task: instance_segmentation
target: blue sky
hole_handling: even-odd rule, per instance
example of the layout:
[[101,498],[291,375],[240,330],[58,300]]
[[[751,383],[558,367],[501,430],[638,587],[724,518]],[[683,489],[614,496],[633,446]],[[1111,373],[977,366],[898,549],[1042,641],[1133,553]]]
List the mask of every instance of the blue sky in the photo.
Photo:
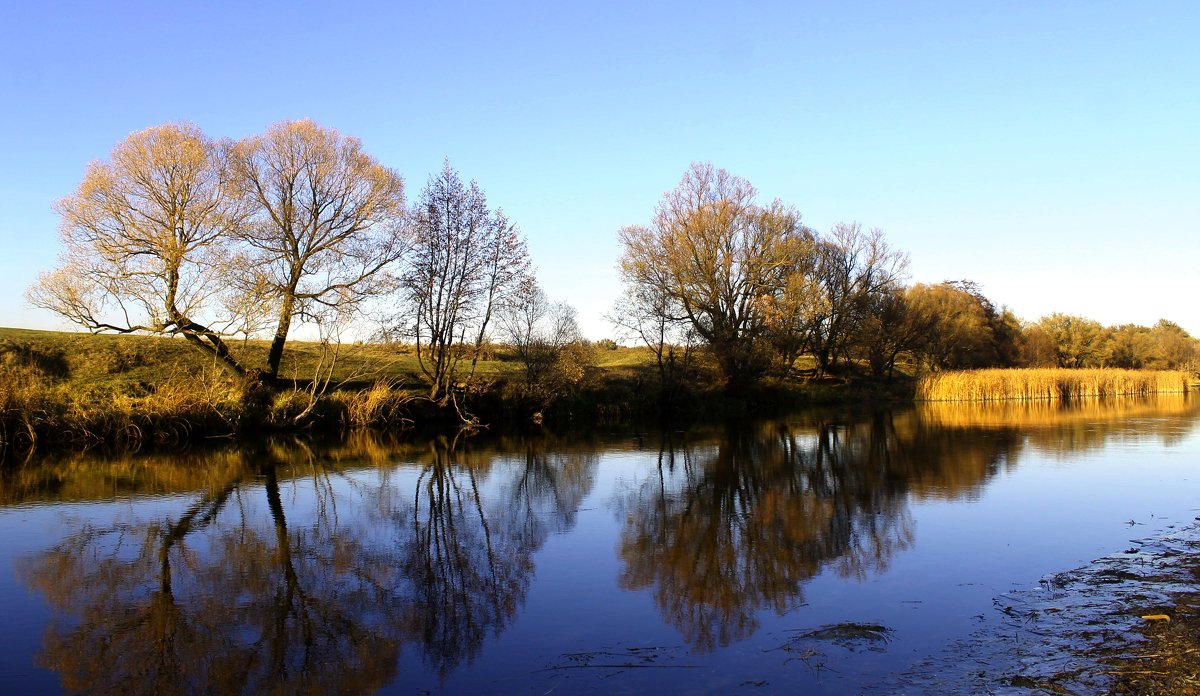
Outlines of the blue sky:
[[586,332],[595,339],[611,333],[602,317],[618,294],[616,229],[648,221],[659,196],[677,183],[690,161],[709,161],[753,182],[765,199],[782,197],[820,231],[844,219],[883,229],[891,244],[909,253],[913,282],[974,279],[991,299],[1030,320],[1055,310],[1088,316],[1107,324],[1171,319],[1200,336],[1200,304],[1195,301],[1200,234],[1200,2],[1031,2],[465,3],[235,3],[178,1],[134,3],[4,3],[0,18],[0,326],[68,328],[52,315],[24,306],[23,290],[55,262],[59,242],[52,202],[76,188],[87,165],[131,132],[166,121],[191,120],[213,137],[242,137],[283,119],[308,118],[362,139],[367,150],[405,176],[411,200],[445,158],[523,228],[547,294],[575,305]]

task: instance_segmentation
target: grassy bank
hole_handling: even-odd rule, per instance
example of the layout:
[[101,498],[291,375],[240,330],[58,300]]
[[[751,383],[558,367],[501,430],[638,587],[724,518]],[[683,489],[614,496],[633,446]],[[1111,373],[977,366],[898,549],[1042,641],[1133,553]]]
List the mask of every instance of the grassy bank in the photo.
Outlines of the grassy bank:
[[1105,398],[1123,396],[1187,392],[1191,377],[1188,372],[1114,369],[987,369],[979,370],[930,373],[917,381],[916,399],[931,401],[985,401],[1016,400],[1020,401],[1069,400],[1091,397]]
[[[276,429],[348,430],[366,426],[391,428],[456,422],[453,413],[430,404],[413,346],[358,344],[338,346],[332,372],[314,389],[314,379],[329,362],[328,345],[291,341],[282,363],[278,390],[247,394],[225,372],[181,340],[159,337],[98,335],[0,328],[0,449],[50,445],[85,446],[100,443],[131,446],[229,436]],[[579,379],[547,388],[524,384],[522,365],[505,345],[487,350],[471,384],[463,388],[460,403],[483,423],[498,427],[527,427],[538,421],[558,426],[603,424],[653,418],[684,419],[768,415],[814,404],[860,403],[911,397],[911,382],[903,380],[885,385],[853,374],[821,380],[775,380],[736,398],[719,389],[715,365],[708,365],[704,355],[696,356],[692,372],[664,398],[652,352],[646,349],[601,344],[593,347],[589,364]],[[246,341],[237,347],[251,365],[266,354],[266,342]]]

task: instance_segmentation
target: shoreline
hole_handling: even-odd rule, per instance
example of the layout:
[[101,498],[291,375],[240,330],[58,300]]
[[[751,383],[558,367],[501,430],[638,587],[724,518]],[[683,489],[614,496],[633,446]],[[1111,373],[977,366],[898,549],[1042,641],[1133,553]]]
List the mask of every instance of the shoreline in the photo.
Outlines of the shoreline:
[[1056,694],[1095,693],[1138,694],[1200,693],[1200,550],[1200,517],[1188,523],[1168,525],[1164,531],[1133,541],[1128,549],[1096,559],[1086,565],[1044,576],[1035,587],[1007,592],[993,597],[994,609],[1001,617],[893,679],[892,687],[938,693],[960,692],[993,693],[1007,689]]

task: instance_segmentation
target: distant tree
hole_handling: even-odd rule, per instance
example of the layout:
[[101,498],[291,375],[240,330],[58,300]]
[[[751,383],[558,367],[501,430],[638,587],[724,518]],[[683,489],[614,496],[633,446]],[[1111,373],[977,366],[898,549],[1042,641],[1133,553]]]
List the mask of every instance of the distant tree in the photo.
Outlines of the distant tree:
[[525,282],[500,314],[501,329],[522,368],[523,385],[526,395],[546,400],[556,398],[572,388],[584,378],[587,368],[593,364],[592,348],[584,342],[577,323],[575,309],[565,302],[550,302],[542,289],[532,282]]
[[134,133],[115,146],[107,162],[92,162],[77,190],[57,203],[63,248],[60,267],[42,275],[27,295],[32,304],[54,312],[93,332],[142,333],[179,335],[233,374],[245,376],[247,369],[231,352],[225,337],[247,328],[236,314],[222,312],[222,294],[235,267],[229,265],[234,237],[246,216],[245,205],[230,193],[224,146],[209,139],[193,123],[164,124]]
[[1142,369],[1155,365],[1159,360],[1153,335],[1147,327],[1130,324],[1124,324],[1109,329],[1107,344],[1108,364],[1113,367],[1128,369]]
[[1021,365],[1021,351],[1022,329],[1021,321],[1013,311],[1007,307],[1001,307],[997,314],[992,315],[991,322],[997,365],[1003,367],[1016,367]]
[[1150,335],[1155,345],[1156,352],[1161,361],[1158,366],[1165,369],[1174,369],[1191,368],[1196,364],[1197,348],[1197,340],[1193,338],[1180,325],[1165,319],[1161,319],[1150,329]]
[[1022,329],[1016,316],[1007,308],[997,309],[974,282],[962,280],[929,285],[917,284],[908,289],[907,296],[911,309],[931,318],[925,339],[917,352],[931,369],[957,369],[1016,366],[1022,362],[1021,347]]
[[1027,367],[1057,367],[1059,358],[1056,344],[1054,340],[1044,327],[1038,322],[1023,324],[1020,343],[1021,347],[1020,365]]
[[727,389],[735,391],[754,381],[768,369],[776,356],[767,339],[771,331],[770,308],[813,252],[811,233],[801,225],[798,212],[778,201],[763,207],[754,202],[756,191],[748,182],[710,164],[693,164],[675,189],[665,193],[649,226],[628,226],[618,232],[623,251],[619,265],[626,288],[660,299],[663,319],[687,322],[708,347],[720,368]]
[[858,331],[855,343],[855,352],[865,359],[875,377],[886,377],[889,381],[893,377],[897,361],[902,354],[920,354],[927,345],[930,337],[935,331],[939,319],[928,304],[910,301],[910,292],[897,288],[879,294],[871,300]]
[[465,185],[447,160],[438,176],[431,177],[412,213],[416,245],[402,282],[413,313],[402,320],[404,331],[416,341],[418,363],[429,384],[429,398],[444,405],[451,401],[464,346],[470,346],[470,378],[474,373],[490,325],[497,310],[509,304],[523,284],[531,282],[532,273],[524,238],[500,210],[489,210],[484,193],[473,180]]
[[985,355],[985,361],[978,366],[1005,367],[1013,367],[1020,363],[1020,348],[1019,344],[1021,329],[1019,318],[1007,307],[998,308],[984,295],[980,286],[976,282],[968,280],[946,281],[946,284],[968,294],[980,308],[990,333],[990,344]]
[[994,337],[987,309],[972,293],[951,281],[932,285],[916,284],[908,292],[909,303],[918,311],[932,318],[921,352],[931,369],[959,369],[991,366],[995,364]]
[[243,297],[251,300],[248,314],[261,317],[264,311],[275,317],[273,336],[266,362],[266,376],[273,380],[278,374],[283,350],[294,320],[307,321],[324,312],[344,313],[366,298],[376,296],[390,287],[390,268],[408,250],[409,240],[406,228],[402,177],[364,152],[360,141],[306,120],[275,123],[264,134],[248,137],[232,148],[230,160],[233,182],[245,208],[255,213],[237,235],[248,247],[240,272],[232,276]]
[[626,286],[624,297],[618,300],[608,318],[624,338],[635,338],[651,350],[655,357],[659,380],[659,385],[663,398],[669,401],[677,397],[683,377],[689,367],[696,334],[690,323],[673,317],[670,295],[658,286]]

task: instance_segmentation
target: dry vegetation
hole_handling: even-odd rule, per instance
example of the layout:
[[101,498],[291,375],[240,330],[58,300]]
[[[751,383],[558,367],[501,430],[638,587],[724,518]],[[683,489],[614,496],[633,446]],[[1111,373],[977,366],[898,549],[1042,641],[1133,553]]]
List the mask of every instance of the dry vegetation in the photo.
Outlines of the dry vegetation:
[[[326,424],[344,429],[404,425],[410,422],[412,404],[428,392],[411,345],[355,344],[336,346],[336,361],[328,345],[299,341],[291,342],[281,364],[282,388],[266,396],[264,422],[247,424],[247,396],[225,370],[181,340],[160,337],[99,335],[0,328],[0,449],[51,442],[84,445],[103,442],[124,445],[180,442],[199,436],[226,435],[259,427],[295,427],[300,414],[312,414]],[[595,349],[594,365],[610,379],[633,379],[652,368],[652,358],[646,348]],[[516,377],[521,369],[508,347],[498,346],[487,349],[476,373],[482,384],[495,386]],[[245,354],[265,353],[269,347],[266,341],[246,341],[240,348]]]
[[991,369],[930,373],[917,382],[916,396],[919,400],[938,401],[984,401],[1017,400],[1021,401],[1068,400],[1089,397],[1107,397],[1187,392],[1191,377],[1188,372],[1176,370],[1071,369],[1036,368],[1032,369]]
[[[1142,654],[1120,661],[1114,668],[1113,673],[1117,680],[1113,693],[1143,696],[1185,694],[1200,694],[1200,597],[1193,593],[1178,597],[1173,617],[1168,621],[1147,622],[1142,632],[1148,640],[1148,647]],[[1200,576],[1200,565],[1192,570],[1195,575]]]

